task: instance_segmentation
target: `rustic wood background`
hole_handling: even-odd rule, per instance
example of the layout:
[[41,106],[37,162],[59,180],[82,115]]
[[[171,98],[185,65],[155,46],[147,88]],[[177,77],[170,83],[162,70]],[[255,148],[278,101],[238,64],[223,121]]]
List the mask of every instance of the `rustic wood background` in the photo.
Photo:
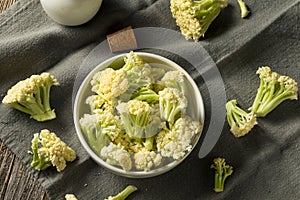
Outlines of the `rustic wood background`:
[[[0,200],[49,200],[42,186],[35,179],[29,172],[20,160],[6,147],[4,143],[0,139]],[[7,9],[14,3],[18,0],[0,0],[0,13],[4,12]]]

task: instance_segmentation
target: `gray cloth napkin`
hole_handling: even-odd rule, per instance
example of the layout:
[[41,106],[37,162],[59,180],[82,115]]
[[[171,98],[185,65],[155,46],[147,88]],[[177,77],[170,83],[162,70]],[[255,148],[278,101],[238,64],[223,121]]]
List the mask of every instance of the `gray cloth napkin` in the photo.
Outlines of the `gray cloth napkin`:
[[[145,0],[141,1],[127,0],[104,0],[99,12],[89,23],[76,27],[64,27],[53,22],[44,12],[38,0],[20,0],[0,16],[0,87],[1,101],[9,88],[17,82],[28,77],[32,74],[48,71],[56,76],[60,83],[60,87],[53,87],[51,93],[51,105],[56,109],[57,119],[41,123],[31,120],[27,115],[1,104],[0,109],[0,138],[30,169],[31,156],[27,152],[30,148],[30,142],[33,134],[45,128],[56,132],[60,138],[74,148],[78,155],[77,160],[69,164],[63,172],[59,173],[52,169],[40,172],[30,170],[45,188],[50,199],[63,199],[66,193],[75,193],[79,199],[103,199],[108,196],[117,193],[129,184],[136,185],[140,190],[127,199],[246,199],[300,199],[300,161],[299,157],[300,127],[300,101],[286,101],[266,117],[257,119],[259,123],[247,136],[237,139],[230,133],[228,125],[225,123],[220,139],[208,156],[202,159],[198,158],[201,141],[185,161],[169,172],[156,177],[144,179],[131,179],[114,175],[91,160],[77,139],[72,116],[72,90],[79,67],[91,50],[104,40],[106,35],[130,25],[134,28],[145,27],[161,27],[179,31],[169,12],[169,0]],[[215,61],[224,81],[228,100],[237,99],[242,108],[247,108],[252,104],[260,80],[255,73],[259,66],[268,65],[275,71],[292,77],[300,82],[299,66],[300,62],[300,5],[299,0],[286,0],[246,1],[251,9],[251,17],[241,20],[239,8],[235,0],[229,0],[229,5],[212,24],[205,36],[198,44],[203,46]],[[234,168],[234,174],[227,179],[225,192],[217,194],[213,191],[213,180],[214,172],[210,168],[213,158],[222,155]],[[189,41],[172,44],[175,48],[184,50]],[[204,96],[206,107],[209,112],[209,96]]]

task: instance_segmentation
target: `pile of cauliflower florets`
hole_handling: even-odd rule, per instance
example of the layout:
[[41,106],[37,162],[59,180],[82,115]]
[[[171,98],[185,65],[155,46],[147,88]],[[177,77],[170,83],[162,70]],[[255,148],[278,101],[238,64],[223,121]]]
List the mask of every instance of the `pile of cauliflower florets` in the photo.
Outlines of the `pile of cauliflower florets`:
[[200,134],[202,126],[199,120],[192,119],[186,112],[188,105],[188,101],[185,95],[186,89],[185,77],[182,72],[153,67],[143,61],[139,55],[133,52],[129,52],[124,59],[124,64],[121,68],[115,69],[112,66],[96,73],[91,80],[91,90],[95,93],[86,99],[86,103],[90,106],[91,113],[87,113],[82,116],[80,120],[81,128],[90,146],[103,160],[112,165],[118,166],[127,171],[134,170],[132,169],[148,171],[152,168],[159,166],[165,160],[178,160],[192,150],[191,143],[196,134]]

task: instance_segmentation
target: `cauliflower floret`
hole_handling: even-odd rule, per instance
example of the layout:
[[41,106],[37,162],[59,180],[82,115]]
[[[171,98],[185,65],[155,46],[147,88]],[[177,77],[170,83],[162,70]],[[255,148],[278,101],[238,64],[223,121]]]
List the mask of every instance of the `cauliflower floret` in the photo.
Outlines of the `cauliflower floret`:
[[196,134],[200,132],[202,126],[200,122],[191,119],[191,118],[187,116],[183,118],[179,118],[175,123],[174,127],[170,130],[163,130],[159,132],[156,139],[158,153],[159,151],[163,157],[171,157],[174,159],[179,159],[183,157],[187,152],[191,151],[192,148],[191,141]]
[[221,8],[227,7],[227,0],[194,0],[196,1],[190,0],[170,0],[170,6],[173,18],[175,18],[177,24],[180,28],[182,34],[188,39],[192,38],[197,42],[202,35],[203,37],[213,20],[219,15]]
[[155,151],[149,151],[145,149],[146,150],[142,150],[134,154],[134,157],[135,165],[137,169],[141,169],[145,171],[149,171],[153,166],[159,166],[161,162],[162,158],[162,156],[158,153],[153,152]]
[[113,103],[110,101],[105,100],[102,96],[98,95],[90,95],[86,100],[86,105],[87,103],[90,107],[92,113],[95,114],[101,114],[105,112],[108,112],[113,113],[114,111]]
[[34,139],[33,137],[32,144],[33,160],[31,164],[31,166],[38,170],[43,170],[50,166],[55,166],[58,172],[59,172],[65,169],[67,160],[68,161],[72,161],[76,159],[76,154],[74,150],[70,148],[67,144],[60,140],[60,138],[56,136],[56,134],[46,129],[45,129],[38,133],[34,134]]
[[176,88],[177,89],[184,94],[185,94],[185,79],[184,74],[180,71],[167,71],[161,80],[160,83],[161,84],[166,87]]
[[125,148],[119,144],[118,145],[111,143],[109,145],[102,148],[101,151],[101,155],[106,162],[113,165],[118,165],[122,167],[125,171],[127,171],[131,170],[132,166],[132,163],[130,153],[123,149]]
[[159,92],[159,100],[160,114],[161,118],[169,122],[169,125],[172,126],[176,120],[177,119],[185,114],[186,112],[187,105],[188,103],[186,98],[178,89],[174,88],[165,88],[164,90],[160,91]]
[[237,105],[237,101],[235,100],[231,100],[226,103],[226,113],[228,124],[229,124],[231,128],[230,130],[235,137],[240,137],[245,135],[250,132],[250,131],[257,123],[256,115],[252,112],[247,113],[247,112],[242,109],[238,106]]
[[122,94],[128,89],[129,85],[128,81],[126,77],[126,71],[122,69],[116,70],[115,70],[111,68],[106,69],[96,73],[91,81],[92,89],[92,91],[98,94],[103,96],[103,98],[109,101],[112,100]]
[[66,200],[78,200],[74,194],[66,194],[65,197]]
[[289,99],[292,100],[298,100],[298,85],[295,80],[288,76],[281,75],[276,72],[273,72],[269,66],[263,66],[258,69],[256,73],[259,74],[260,83],[253,105],[248,109],[259,117],[264,117],[278,106],[284,101]]
[[31,77],[24,80],[20,81],[10,89],[8,90],[7,95],[3,98],[2,103],[10,106],[14,108],[30,115],[34,119],[38,121],[43,121],[50,120],[56,118],[55,112],[51,109],[50,104],[50,89],[53,85],[58,86],[59,84],[56,78],[52,75],[45,72],[39,75],[32,75]]

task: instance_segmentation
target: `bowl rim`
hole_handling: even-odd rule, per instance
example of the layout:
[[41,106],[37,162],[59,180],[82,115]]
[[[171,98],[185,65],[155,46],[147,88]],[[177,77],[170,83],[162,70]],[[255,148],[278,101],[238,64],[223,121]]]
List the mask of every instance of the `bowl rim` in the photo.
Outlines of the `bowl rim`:
[[159,60],[165,63],[170,67],[174,68],[183,72],[185,76],[188,80],[197,96],[196,98],[198,106],[200,121],[202,125],[199,135],[192,146],[192,149],[185,154],[181,159],[173,161],[165,165],[159,167],[155,169],[147,171],[126,171],[122,169],[115,166],[109,164],[100,158],[89,146],[85,139],[80,127],[79,120],[80,119],[78,106],[79,106],[80,99],[85,90],[89,85],[92,78],[95,73],[107,67],[115,60],[121,57],[125,57],[128,53],[122,53],[109,58],[104,61],[100,63],[89,72],[81,83],[76,95],[74,103],[73,112],[73,117],[76,133],[79,140],[81,144],[87,152],[92,159],[99,165],[107,169],[113,173],[124,177],[133,178],[144,178],[153,177],[164,173],[169,171],[178,165],[186,159],[186,158],[193,150],[198,143],[202,133],[204,125],[205,117],[205,113],[203,99],[200,91],[197,85],[191,76],[187,72],[186,70],[173,61],[165,57],[152,53],[135,51],[134,53],[139,55],[142,57],[149,57],[155,60]]

